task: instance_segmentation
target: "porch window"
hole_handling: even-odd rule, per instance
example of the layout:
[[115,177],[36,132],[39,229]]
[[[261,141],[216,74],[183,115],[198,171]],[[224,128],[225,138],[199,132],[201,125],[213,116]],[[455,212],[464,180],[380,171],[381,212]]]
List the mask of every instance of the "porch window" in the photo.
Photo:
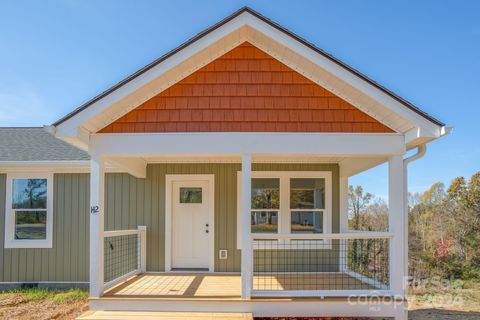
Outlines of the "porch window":
[[280,207],[280,179],[276,178],[257,178],[252,180],[252,200],[251,217],[252,233],[278,233],[278,219]]
[[323,218],[325,207],[325,178],[292,178],[290,181],[290,221],[291,233],[323,233]]
[[[327,233],[331,232],[331,214],[332,202],[331,172],[307,171],[252,171],[251,198],[251,233],[258,233]],[[237,199],[237,245],[241,248],[241,171],[237,175],[238,190]]]
[[10,248],[46,248],[51,247],[52,203],[51,199],[52,195],[52,179],[48,176],[39,176],[19,175],[17,176],[8,176],[7,181],[6,217],[5,230],[5,247]]

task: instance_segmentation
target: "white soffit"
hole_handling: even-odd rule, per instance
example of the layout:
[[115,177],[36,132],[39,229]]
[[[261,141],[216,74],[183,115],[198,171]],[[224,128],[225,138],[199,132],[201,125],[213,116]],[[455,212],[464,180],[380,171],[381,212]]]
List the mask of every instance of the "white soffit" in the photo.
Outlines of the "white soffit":
[[407,107],[370,83],[288,35],[246,11],[199,38],[150,69],[129,81],[61,123],[56,128],[56,134],[61,138],[78,137],[78,131],[85,130],[90,133],[94,133],[179,81],[246,41],[264,51],[296,71],[349,102],[361,110],[399,133],[404,133],[415,128],[422,128],[422,133],[432,138],[440,137],[441,127]]

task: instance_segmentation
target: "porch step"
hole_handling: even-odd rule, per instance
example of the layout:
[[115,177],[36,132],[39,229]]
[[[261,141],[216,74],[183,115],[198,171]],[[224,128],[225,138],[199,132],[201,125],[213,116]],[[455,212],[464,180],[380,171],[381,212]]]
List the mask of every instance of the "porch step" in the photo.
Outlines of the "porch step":
[[189,312],[146,312],[124,311],[88,311],[75,319],[80,320],[136,320],[140,319],[153,320],[186,320],[190,319],[195,320],[217,320],[221,319],[226,320],[253,320],[253,316],[252,313],[235,313]]

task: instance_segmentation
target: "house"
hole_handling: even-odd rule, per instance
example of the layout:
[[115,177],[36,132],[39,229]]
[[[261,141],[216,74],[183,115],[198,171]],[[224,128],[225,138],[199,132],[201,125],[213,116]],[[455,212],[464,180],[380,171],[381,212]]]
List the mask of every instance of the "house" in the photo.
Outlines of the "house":
[[[424,155],[426,144],[450,132],[444,124],[342,62],[249,8],[244,7],[45,128],[0,128],[0,233],[0,281],[3,287],[33,285],[54,287],[89,286],[91,310],[249,312],[256,316],[383,316],[406,319],[407,231],[406,179],[408,163]],[[388,162],[389,232],[353,232],[348,230],[348,177]],[[406,157],[407,150],[417,150],[413,156]]]

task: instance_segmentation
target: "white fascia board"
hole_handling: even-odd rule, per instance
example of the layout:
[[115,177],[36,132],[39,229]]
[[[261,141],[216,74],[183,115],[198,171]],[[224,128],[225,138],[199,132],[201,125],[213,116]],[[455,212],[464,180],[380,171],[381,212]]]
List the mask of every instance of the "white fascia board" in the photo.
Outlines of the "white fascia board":
[[90,166],[90,161],[86,160],[81,160],[79,161],[0,161],[0,172],[43,172],[66,173],[89,172]]
[[224,132],[220,133],[173,133],[99,134],[91,135],[89,154],[96,155],[137,156],[141,157],[162,154],[197,154],[201,155],[208,154],[264,154],[279,155],[283,154],[304,155],[338,155],[357,156],[380,155],[400,155],[405,153],[404,136],[399,134],[318,133],[235,133]]
[[[90,173],[90,160],[81,160],[79,161],[0,161],[0,173]],[[131,170],[127,170],[123,167],[121,167],[116,163],[111,162],[105,168],[105,172],[128,173],[134,175]],[[140,176],[141,176],[140,171],[137,166],[137,171],[134,172]],[[142,159],[137,159],[138,164]]]

